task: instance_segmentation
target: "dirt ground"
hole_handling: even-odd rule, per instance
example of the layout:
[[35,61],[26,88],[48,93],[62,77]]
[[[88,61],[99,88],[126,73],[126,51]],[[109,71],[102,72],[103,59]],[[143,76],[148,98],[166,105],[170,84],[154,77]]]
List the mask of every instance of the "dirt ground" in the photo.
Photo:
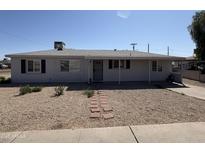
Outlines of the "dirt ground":
[[108,96],[108,101],[114,110],[114,118],[109,120],[99,119],[89,119],[90,112],[88,106],[91,99],[82,94],[84,90],[76,88],[66,91],[63,96],[57,97],[53,97],[54,91],[54,87],[44,87],[42,91],[40,92],[28,94],[22,96],[18,96],[19,91],[19,87],[0,87],[0,132],[11,131],[45,129],[61,129],[93,127],[106,127],[130,125],[152,124],[182,122],[205,121],[205,101],[190,97],[153,86],[148,85],[144,86],[137,86],[133,88],[127,87],[113,87],[115,86],[100,89]]

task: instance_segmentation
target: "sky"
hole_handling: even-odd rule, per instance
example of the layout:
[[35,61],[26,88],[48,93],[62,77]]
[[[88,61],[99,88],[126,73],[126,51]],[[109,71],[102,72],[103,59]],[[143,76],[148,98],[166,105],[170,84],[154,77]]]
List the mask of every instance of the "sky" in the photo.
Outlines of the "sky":
[[116,49],[120,50],[127,49],[132,50],[130,43],[137,43],[136,50],[143,51],[147,51],[147,44],[150,43],[150,52],[163,54],[167,54],[167,45],[170,49],[170,55],[179,56],[192,56],[195,46],[187,29],[187,26],[191,24],[192,18],[196,11],[115,11],[79,11],[74,11],[0,11],[0,58],[3,58],[5,54],[13,53],[34,51],[52,49],[54,41],[62,41],[66,43],[66,48],[85,49]]

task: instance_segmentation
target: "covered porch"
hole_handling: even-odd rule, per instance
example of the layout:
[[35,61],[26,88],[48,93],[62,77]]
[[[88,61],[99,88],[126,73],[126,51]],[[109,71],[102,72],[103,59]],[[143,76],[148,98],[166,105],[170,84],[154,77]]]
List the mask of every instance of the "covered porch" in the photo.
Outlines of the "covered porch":
[[157,60],[127,59],[88,59],[88,83],[97,82],[118,82],[118,84],[121,84],[121,82],[138,81],[149,82],[149,83],[153,81],[165,81],[172,72],[171,60]]

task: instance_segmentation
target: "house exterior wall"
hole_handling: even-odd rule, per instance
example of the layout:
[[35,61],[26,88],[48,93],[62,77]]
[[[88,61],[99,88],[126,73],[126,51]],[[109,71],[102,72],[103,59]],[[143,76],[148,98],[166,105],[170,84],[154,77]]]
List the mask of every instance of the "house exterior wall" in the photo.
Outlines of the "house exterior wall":
[[[80,71],[76,72],[61,72],[60,69],[60,60],[69,60],[67,59],[59,59],[47,58],[46,61],[46,73],[28,73],[22,74],[21,71],[21,58],[17,58],[12,58],[11,63],[11,68],[12,66],[11,73],[12,82],[17,83],[24,83],[29,82],[33,83],[38,82],[87,82],[88,80],[88,72],[87,68],[88,64],[88,60],[80,60]],[[22,58],[27,60],[29,60],[25,58]]]
[[[21,59],[24,59],[29,60],[25,58],[12,58],[11,63],[11,74],[12,82],[17,83],[24,83],[47,82],[88,82],[91,77],[91,81],[93,77],[93,60],[79,59],[80,61],[80,71],[76,72],[61,72],[60,69],[60,60],[66,60],[64,59],[46,58],[46,73],[28,73],[22,74],[21,71]],[[122,82],[125,81],[148,81],[149,79],[149,64],[147,60],[130,60],[130,69],[121,69],[120,74],[121,75],[120,79]],[[162,63],[162,72],[154,72],[152,71],[152,67],[150,64],[150,77],[151,81],[162,81],[166,80],[171,71],[171,61],[161,61]],[[103,60],[103,81],[107,82],[108,81],[118,81],[119,77],[119,69],[109,69],[108,66],[108,60]],[[68,60],[70,59],[65,59]]]

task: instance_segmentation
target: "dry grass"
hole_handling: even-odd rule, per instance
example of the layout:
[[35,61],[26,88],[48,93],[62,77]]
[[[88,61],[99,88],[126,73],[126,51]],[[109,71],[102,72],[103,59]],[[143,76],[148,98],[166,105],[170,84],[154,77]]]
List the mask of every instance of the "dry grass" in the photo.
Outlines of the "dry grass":
[[92,127],[99,127],[131,125],[166,123],[200,121],[205,121],[205,101],[193,98],[163,89],[150,89],[116,90],[102,90],[109,96],[108,100],[114,110],[114,119],[107,120],[99,119],[89,119],[90,112],[88,108],[88,104],[90,100],[87,96],[83,95],[83,90],[73,90],[65,91],[64,95],[57,97],[53,97],[54,87],[45,87],[40,93],[32,93],[18,97],[19,87],[0,87],[0,131],[15,131],[19,130],[52,129],[73,128]]

